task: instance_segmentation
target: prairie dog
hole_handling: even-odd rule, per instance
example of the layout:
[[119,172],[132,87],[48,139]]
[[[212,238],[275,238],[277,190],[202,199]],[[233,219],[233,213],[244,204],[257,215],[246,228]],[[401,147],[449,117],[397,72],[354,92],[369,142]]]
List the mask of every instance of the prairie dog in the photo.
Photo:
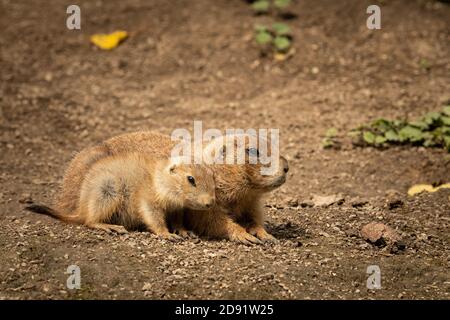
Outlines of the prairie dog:
[[[204,210],[211,208],[215,201],[215,185],[212,171],[203,166],[182,164],[180,158],[164,159],[157,159],[141,153],[129,153],[104,157],[92,164],[85,174],[80,188],[78,204],[74,214],[66,214],[41,206],[31,206],[27,208],[35,212],[48,214],[68,222],[83,224],[89,227],[121,233],[143,226],[150,231],[161,237],[176,240],[179,236],[170,232],[169,228],[183,236],[186,232],[179,215],[183,213],[183,209]],[[168,226],[169,215],[174,215],[173,224]]]
[[[242,165],[224,164],[214,164],[209,166],[214,173],[216,185],[216,205],[208,210],[202,211],[187,209],[184,223],[197,234],[213,237],[224,238],[243,243],[259,243],[263,241],[276,241],[276,239],[266,231],[263,225],[264,221],[264,214],[261,200],[265,193],[269,192],[281,186],[285,181],[289,167],[286,159],[280,155],[278,171],[274,175],[264,176],[260,173],[261,163],[249,164],[248,158],[255,155],[247,154],[246,163]],[[65,177],[78,176],[84,176],[92,162],[99,158],[99,148],[103,148],[105,158],[108,154],[122,154],[133,152],[169,157],[177,141],[172,141],[170,136],[150,131],[142,131],[117,136],[105,141],[101,145],[84,150],[80,155],[74,158],[68,168]],[[58,207],[64,208],[76,205],[71,191],[77,188],[77,179],[64,179],[60,198],[57,203]],[[220,140],[214,140],[204,145],[204,150],[217,146]],[[246,151],[253,154],[256,150],[250,150],[248,136],[244,140]],[[240,138],[236,136],[236,141]]]

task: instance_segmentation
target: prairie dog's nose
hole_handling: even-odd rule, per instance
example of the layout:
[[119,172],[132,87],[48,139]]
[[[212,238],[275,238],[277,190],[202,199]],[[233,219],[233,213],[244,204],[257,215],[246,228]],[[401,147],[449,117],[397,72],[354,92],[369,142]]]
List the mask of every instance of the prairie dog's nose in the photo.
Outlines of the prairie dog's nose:
[[207,194],[202,197],[202,202],[206,208],[208,208],[212,207],[215,201],[214,197],[211,196]]
[[286,173],[289,171],[289,165],[287,159],[286,159],[283,157],[281,157],[283,169],[283,172]]

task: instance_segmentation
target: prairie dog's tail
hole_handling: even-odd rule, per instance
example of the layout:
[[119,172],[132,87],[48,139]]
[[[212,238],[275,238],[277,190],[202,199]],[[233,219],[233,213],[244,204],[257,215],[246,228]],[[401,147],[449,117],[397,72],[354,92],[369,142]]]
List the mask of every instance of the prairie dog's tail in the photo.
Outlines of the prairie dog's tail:
[[27,210],[35,213],[47,215],[62,221],[69,223],[83,223],[78,215],[66,215],[61,213],[54,209],[44,205],[34,204],[27,206],[24,208]]

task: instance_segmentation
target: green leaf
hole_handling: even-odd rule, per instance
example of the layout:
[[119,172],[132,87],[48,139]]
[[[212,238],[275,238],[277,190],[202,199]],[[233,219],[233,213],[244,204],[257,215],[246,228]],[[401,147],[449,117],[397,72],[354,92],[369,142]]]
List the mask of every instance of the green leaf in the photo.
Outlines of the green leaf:
[[430,68],[430,62],[429,64],[428,60],[424,59],[422,59],[419,61],[419,65],[421,68],[428,69]]
[[386,140],[392,142],[398,142],[400,139],[399,135],[393,130],[390,130],[385,133]]
[[258,32],[256,35],[256,42],[261,45],[264,45],[269,43],[272,42],[273,38],[271,34],[269,32],[263,31],[262,32]]
[[405,142],[403,141],[417,142],[423,139],[422,131],[420,129],[407,125],[399,131],[399,133],[400,141]]
[[330,148],[334,146],[334,142],[330,139],[328,138],[324,138],[322,141],[322,147],[325,149]]
[[291,4],[291,0],[275,0],[274,3],[274,4],[277,8],[281,9],[285,8]]
[[269,11],[270,3],[268,0],[258,0],[252,4],[252,8],[257,12],[262,13],[268,12]]
[[436,122],[438,121],[441,116],[442,115],[438,112],[428,112],[423,119],[423,121],[427,123],[428,125],[432,125]]
[[290,48],[291,44],[290,40],[287,37],[283,36],[277,36],[274,41],[275,49],[276,47],[277,51],[284,52],[288,50]]
[[450,126],[444,126],[442,128],[441,126],[442,133],[445,135],[449,135],[450,137]]
[[424,121],[414,121],[409,123],[411,126],[416,127],[422,130],[425,130],[429,128],[429,125]]
[[255,25],[255,30],[257,33],[262,32],[268,32],[268,28],[264,25],[257,24],[259,25]]
[[394,120],[390,123],[392,123],[393,127],[398,128],[403,127],[405,123],[403,122],[405,121],[398,120]]
[[283,23],[274,23],[272,26],[272,28],[277,36],[289,35],[291,32],[290,27],[287,25]]
[[450,137],[445,136],[444,139],[444,144],[448,151],[450,152]]
[[376,136],[375,139],[375,143],[376,145],[380,145],[384,144],[387,140],[384,136]]
[[354,129],[350,131],[347,134],[348,136],[352,138],[356,138],[361,136],[361,131],[359,130]]
[[392,123],[389,121],[385,119],[376,119],[372,124],[373,127],[384,133],[392,128]]
[[422,144],[426,147],[432,147],[437,145],[437,143],[432,139],[425,139],[424,143]]
[[368,131],[364,131],[363,134],[363,138],[366,143],[370,144],[374,144],[375,142],[376,137],[372,132]]
[[450,116],[450,105],[446,106],[443,108],[443,113],[447,115],[448,116]]
[[450,126],[450,116],[442,116],[441,119],[442,123],[446,126]]
[[336,137],[337,133],[337,129],[335,128],[329,128],[326,133],[325,136],[331,138]]

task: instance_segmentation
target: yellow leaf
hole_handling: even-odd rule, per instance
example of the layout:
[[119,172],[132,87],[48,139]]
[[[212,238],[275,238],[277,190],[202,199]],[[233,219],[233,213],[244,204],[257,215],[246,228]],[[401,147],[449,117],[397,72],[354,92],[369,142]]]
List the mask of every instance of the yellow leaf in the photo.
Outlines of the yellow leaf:
[[282,61],[286,60],[288,56],[286,55],[288,54],[279,53],[275,53],[274,55],[274,59],[278,61]]
[[450,183],[446,183],[436,187],[434,187],[431,185],[423,184],[413,185],[408,191],[408,195],[412,196],[416,194],[418,194],[424,191],[431,192],[435,192],[440,189],[445,188],[450,188]]
[[445,188],[450,189],[450,183],[445,183],[447,184],[443,184],[435,188],[438,189]]
[[104,50],[110,50],[116,48],[122,41],[128,37],[128,33],[125,31],[118,31],[108,34],[95,34],[90,37],[90,41],[95,45],[100,48]]

